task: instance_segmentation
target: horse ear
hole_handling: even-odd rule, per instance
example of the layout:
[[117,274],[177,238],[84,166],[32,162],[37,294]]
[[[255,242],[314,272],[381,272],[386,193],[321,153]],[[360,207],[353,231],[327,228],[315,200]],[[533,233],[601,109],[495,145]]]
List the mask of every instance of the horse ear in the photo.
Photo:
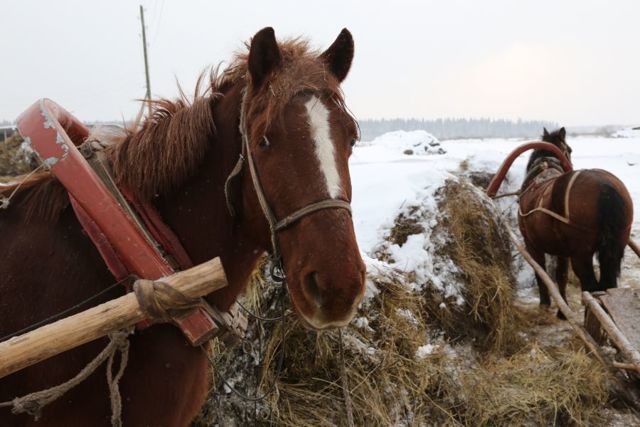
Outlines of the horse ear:
[[546,128],[545,126],[543,129],[543,136],[545,137],[549,136],[549,133],[547,129]]
[[267,77],[273,71],[281,64],[281,54],[275,36],[274,30],[270,27],[266,27],[255,34],[251,41],[248,62],[248,68],[254,89],[261,87]]
[[354,42],[351,33],[345,28],[344,28],[330,47],[326,51],[322,53],[320,57],[328,66],[333,75],[341,82],[346,78],[351,66],[354,54]]
[[566,136],[566,132],[565,127],[561,127],[559,131],[559,134],[562,139],[563,140],[564,140]]

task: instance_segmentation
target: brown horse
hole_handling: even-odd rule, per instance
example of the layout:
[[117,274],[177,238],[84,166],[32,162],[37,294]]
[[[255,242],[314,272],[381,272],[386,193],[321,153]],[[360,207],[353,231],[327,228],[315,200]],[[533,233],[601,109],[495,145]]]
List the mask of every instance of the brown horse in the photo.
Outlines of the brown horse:
[[[162,100],[154,103],[154,112],[138,131],[133,131],[110,150],[115,176],[141,198],[151,200],[165,221],[177,235],[195,264],[220,255],[230,286],[206,297],[210,303],[225,311],[243,290],[262,253],[277,248],[283,259],[292,305],[305,324],[316,329],[343,326],[350,321],[364,292],[364,269],[348,208],[352,192],[347,162],[357,137],[358,126],[345,107],[340,85],[349,72],[354,50],[352,35],[345,29],[322,55],[298,39],[277,44],[272,28],[264,28],[251,39],[248,54],[238,55],[232,65],[221,74],[212,73],[206,93],[197,94],[192,102]],[[0,336],[4,336],[57,313],[105,289],[113,280],[101,257],[76,220],[64,189],[51,176],[39,175],[40,183],[17,194],[8,210],[0,212]],[[191,421],[203,403],[208,389],[208,365],[203,349],[191,347],[175,327],[168,325],[155,325],[132,336],[128,364],[120,385],[124,426],[185,426]],[[38,423],[25,415],[12,415],[8,408],[0,408],[0,425],[93,426],[110,424],[111,412],[104,366],[84,382],[44,409]],[[98,340],[0,380],[0,402],[69,380],[104,347],[106,340]],[[275,234],[275,244],[248,165],[224,187],[245,145],[261,190],[274,219],[280,220],[317,202],[333,202],[331,206],[309,212]],[[91,303],[95,304],[119,295],[123,291],[115,291]]]
[[[570,258],[573,270],[580,280],[583,291],[596,291],[616,287],[624,250],[628,242],[633,214],[632,200],[624,184],[609,172],[597,169],[581,170],[564,173],[557,159],[549,151],[535,150],[530,157],[520,195],[518,221],[527,249],[538,263],[545,268],[545,253],[557,257],[556,279],[561,295],[566,299],[565,294],[568,272],[568,262]],[[566,142],[566,130],[562,128],[551,133],[544,129],[543,141],[556,145],[570,159],[571,149]],[[539,277],[537,276],[541,305],[550,305],[549,293]],[[597,252],[600,268],[600,279],[596,279],[593,266],[593,257]]]

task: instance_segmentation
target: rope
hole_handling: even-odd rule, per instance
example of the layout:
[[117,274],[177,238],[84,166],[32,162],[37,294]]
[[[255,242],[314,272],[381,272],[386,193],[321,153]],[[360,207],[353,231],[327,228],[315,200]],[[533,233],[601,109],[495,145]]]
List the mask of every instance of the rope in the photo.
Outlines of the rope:
[[7,209],[10,205],[11,200],[21,187],[30,177],[41,169],[47,166],[45,163],[41,163],[38,167],[33,170],[26,175],[13,190],[9,196],[7,197],[0,193],[0,209]]
[[499,199],[507,197],[516,196],[520,196],[521,192],[522,191],[516,191],[512,192],[504,193],[498,195],[492,196],[488,196],[492,199]]
[[342,333],[342,329],[338,329],[338,340],[339,348],[340,366],[342,387],[347,418],[347,423],[348,427],[353,427],[355,426],[353,413],[353,409],[349,386],[348,382],[348,378],[346,370],[343,343]]
[[[527,217],[536,212],[542,212],[568,225],[570,225],[580,229],[587,229],[576,224],[570,223],[570,213],[569,196],[573,186],[578,176],[580,175],[581,171],[579,170],[573,173],[567,186],[565,189],[564,200],[564,216],[558,214],[546,208],[542,207],[545,195],[549,187],[545,188],[542,194],[538,195],[538,206],[525,213],[524,214],[520,205],[518,213],[519,217]],[[530,185],[525,192],[534,186]],[[550,178],[549,180],[558,178]]]
[[191,298],[166,283],[159,281],[143,280],[139,279],[134,284],[133,289],[142,311],[150,319],[162,322],[170,322],[174,316],[179,315],[180,312],[192,309],[200,304],[200,298]]
[[122,421],[121,417],[122,409],[122,404],[121,395],[119,389],[119,383],[123,375],[128,362],[129,351],[130,343],[127,338],[128,333],[123,336],[119,349],[121,355],[118,370],[115,375],[112,374],[113,362],[116,351],[107,359],[107,368],[106,372],[110,395],[111,410],[112,412],[111,421],[112,427],[122,427]]
[[[34,417],[36,421],[40,418],[42,410],[45,406],[53,402],[81,383],[93,373],[102,364],[107,360],[107,380],[109,387],[112,412],[111,422],[113,427],[121,427],[121,398],[118,385],[128,361],[129,344],[128,337],[132,330],[123,330],[109,335],[110,341],[104,349],[74,377],[67,381],[56,386],[20,397],[15,398],[11,401],[5,402],[0,402],[0,407],[12,407],[12,414],[19,414],[26,413]],[[114,357],[119,351],[121,355],[120,364],[117,372],[114,376],[112,370]]]

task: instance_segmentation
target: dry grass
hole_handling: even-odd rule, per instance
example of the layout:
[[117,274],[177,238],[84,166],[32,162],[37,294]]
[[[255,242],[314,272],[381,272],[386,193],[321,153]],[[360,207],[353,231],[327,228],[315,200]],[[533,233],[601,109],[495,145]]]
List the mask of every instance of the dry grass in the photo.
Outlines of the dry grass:
[[20,146],[23,141],[22,137],[17,133],[0,143],[0,177],[7,176],[13,176],[27,173],[33,169],[35,165],[21,153]]
[[[369,278],[380,292],[361,308],[356,321],[343,330],[346,369],[356,425],[386,426],[391,425],[585,425],[602,423],[601,411],[609,399],[609,377],[599,364],[588,356],[573,342],[538,341],[532,327],[534,322],[559,322],[551,316],[514,308],[512,290],[513,282],[510,248],[490,208],[478,193],[467,184],[451,181],[440,193],[440,208],[445,214],[437,227],[443,227],[453,237],[445,250],[461,271],[466,301],[458,310],[442,310],[431,292],[410,290],[410,275],[391,270],[369,271]],[[341,382],[338,336],[336,332],[315,333],[302,328],[290,314],[286,322],[285,356],[282,372],[277,371],[277,359],[282,346],[280,323],[264,324],[264,369],[256,369],[256,363],[249,357],[241,364],[246,348],[228,349],[223,370],[242,375],[239,386],[260,382],[262,392],[276,381],[275,392],[256,406],[225,393],[219,385],[214,388],[206,414],[196,425],[241,424],[300,426],[323,426],[346,425],[346,415]],[[258,274],[252,291],[244,300],[256,310],[272,316],[278,313],[278,297],[271,284]],[[399,224],[391,239],[402,241],[400,230],[417,230],[420,221],[412,221],[410,228]],[[425,357],[417,357],[418,349],[428,343],[433,346]],[[250,327],[249,338],[256,340],[256,325]]]
[[[511,267],[512,257],[508,234],[500,225],[492,204],[472,186],[462,181],[448,181],[441,193],[440,207],[445,213],[441,226],[445,227],[451,237],[450,244],[445,248],[447,256],[451,258],[461,271],[466,303],[462,309],[454,313],[454,319],[443,323],[450,336],[463,335],[472,335],[482,347],[500,351],[512,349],[518,345],[517,332],[521,318],[512,305],[515,280]],[[468,327],[461,330],[460,325],[467,319]],[[432,312],[438,311],[433,307]]]
[[605,369],[583,352],[567,348],[544,349],[535,344],[523,348],[520,352],[505,358],[493,355],[484,360],[480,368],[462,373],[460,377],[461,385],[449,391],[449,395],[457,398],[452,410],[454,416],[466,425],[539,425],[596,424],[603,421],[599,415],[602,405],[608,400],[608,375]]

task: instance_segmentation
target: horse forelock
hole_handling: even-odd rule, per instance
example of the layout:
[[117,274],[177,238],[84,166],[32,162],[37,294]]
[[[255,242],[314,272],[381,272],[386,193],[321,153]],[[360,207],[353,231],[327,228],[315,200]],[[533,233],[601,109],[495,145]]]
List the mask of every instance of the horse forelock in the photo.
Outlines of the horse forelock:
[[328,99],[351,117],[349,112],[345,105],[344,98],[339,82],[320,57],[320,52],[310,48],[308,42],[303,39],[297,38],[278,43],[282,59],[280,66],[272,74],[259,88],[254,88],[248,76],[247,65],[248,53],[239,54],[236,58],[238,66],[235,72],[240,72],[248,83],[247,114],[250,137],[259,138],[264,134],[274,121],[281,120],[284,109],[292,98],[301,93],[312,93],[319,97]]

